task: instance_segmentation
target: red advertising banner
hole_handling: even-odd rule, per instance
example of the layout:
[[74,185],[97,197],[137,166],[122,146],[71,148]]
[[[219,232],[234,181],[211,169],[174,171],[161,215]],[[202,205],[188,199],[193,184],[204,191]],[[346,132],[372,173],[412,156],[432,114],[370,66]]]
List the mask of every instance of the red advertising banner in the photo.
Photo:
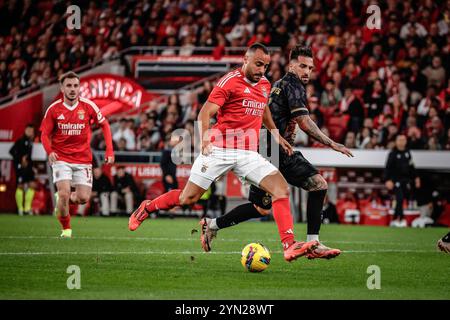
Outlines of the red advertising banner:
[[[104,116],[107,116],[131,110],[138,110],[141,105],[158,96],[149,93],[140,85],[131,79],[126,77],[110,74],[95,74],[80,78],[80,96],[92,100],[101,110]],[[60,93],[55,99],[60,98],[62,93]]]
[[10,103],[0,108],[0,141],[14,141],[21,137],[27,124],[31,123],[35,125],[35,129],[39,127],[42,115],[43,101],[42,93],[37,93],[27,98],[21,99],[19,101]]

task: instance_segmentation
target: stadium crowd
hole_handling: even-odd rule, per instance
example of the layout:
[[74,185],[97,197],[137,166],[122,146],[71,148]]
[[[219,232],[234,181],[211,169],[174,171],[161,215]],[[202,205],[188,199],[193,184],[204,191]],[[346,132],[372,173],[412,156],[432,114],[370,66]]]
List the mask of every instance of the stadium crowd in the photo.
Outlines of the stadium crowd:
[[[221,56],[226,46],[247,46],[256,40],[272,47],[280,47],[281,51],[274,54],[267,75],[272,82],[280,79],[286,71],[286,60],[290,48],[299,42],[311,45],[314,51],[316,68],[311,83],[307,87],[311,112],[319,125],[334,138],[351,147],[367,149],[392,147],[397,133],[407,134],[409,147],[415,149],[450,150],[450,82],[449,78],[450,20],[450,2],[441,0],[401,1],[331,1],[207,1],[80,1],[82,16],[80,30],[67,30],[65,17],[69,2],[18,0],[14,1],[0,1],[0,97],[15,93],[24,88],[47,83],[53,78],[68,70],[112,56],[124,48],[136,45],[182,46],[179,54],[190,55],[196,46],[212,46],[214,56]],[[207,82],[187,103],[181,104],[177,96],[171,97],[162,113],[150,112],[135,119],[122,119],[114,135],[117,150],[159,150],[163,149],[165,136],[177,127],[191,126],[199,106],[204,102],[212,84]],[[366,25],[368,4],[378,4],[381,9],[381,29],[369,29]],[[300,145],[320,146],[299,133],[296,143]]]

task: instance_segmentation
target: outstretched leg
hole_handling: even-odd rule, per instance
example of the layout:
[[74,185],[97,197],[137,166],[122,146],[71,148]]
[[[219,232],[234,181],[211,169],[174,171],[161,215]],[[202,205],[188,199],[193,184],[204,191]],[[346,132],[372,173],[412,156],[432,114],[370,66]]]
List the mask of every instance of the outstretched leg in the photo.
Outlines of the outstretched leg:
[[145,219],[147,219],[150,213],[160,210],[168,210],[178,206],[191,205],[198,201],[206,190],[192,182],[188,180],[188,182],[183,190],[179,189],[174,189],[160,196],[153,200],[144,200],[141,204],[131,215],[129,221],[129,230],[132,231],[136,230]]

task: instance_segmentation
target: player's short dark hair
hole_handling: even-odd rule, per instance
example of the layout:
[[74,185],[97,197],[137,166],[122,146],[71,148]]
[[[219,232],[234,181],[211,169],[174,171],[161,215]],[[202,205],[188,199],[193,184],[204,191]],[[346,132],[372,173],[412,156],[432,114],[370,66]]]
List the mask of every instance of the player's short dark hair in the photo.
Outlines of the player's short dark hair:
[[62,85],[66,78],[67,79],[75,78],[79,80],[80,79],[79,75],[72,71],[69,71],[61,75],[59,79],[60,83]]
[[247,52],[252,52],[252,53],[259,49],[262,50],[265,54],[269,54],[270,53],[268,49],[264,44],[257,42],[255,42],[248,48]]
[[313,57],[313,55],[311,47],[309,46],[298,44],[291,50],[289,58],[291,62],[291,60],[299,59],[297,58],[301,56],[314,58]]
[[26,126],[26,128],[34,128],[34,125],[32,123],[28,123]]

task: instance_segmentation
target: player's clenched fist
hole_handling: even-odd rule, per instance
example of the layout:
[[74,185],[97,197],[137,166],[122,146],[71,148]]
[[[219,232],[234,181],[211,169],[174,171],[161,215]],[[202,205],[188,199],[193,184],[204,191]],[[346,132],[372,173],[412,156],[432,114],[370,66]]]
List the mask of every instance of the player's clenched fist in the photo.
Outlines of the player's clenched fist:
[[58,157],[56,153],[55,152],[51,152],[48,157],[50,165],[53,165],[58,159]]
[[202,143],[202,154],[205,155],[209,155],[212,151],[212,143],[208,140],[203,140]]

